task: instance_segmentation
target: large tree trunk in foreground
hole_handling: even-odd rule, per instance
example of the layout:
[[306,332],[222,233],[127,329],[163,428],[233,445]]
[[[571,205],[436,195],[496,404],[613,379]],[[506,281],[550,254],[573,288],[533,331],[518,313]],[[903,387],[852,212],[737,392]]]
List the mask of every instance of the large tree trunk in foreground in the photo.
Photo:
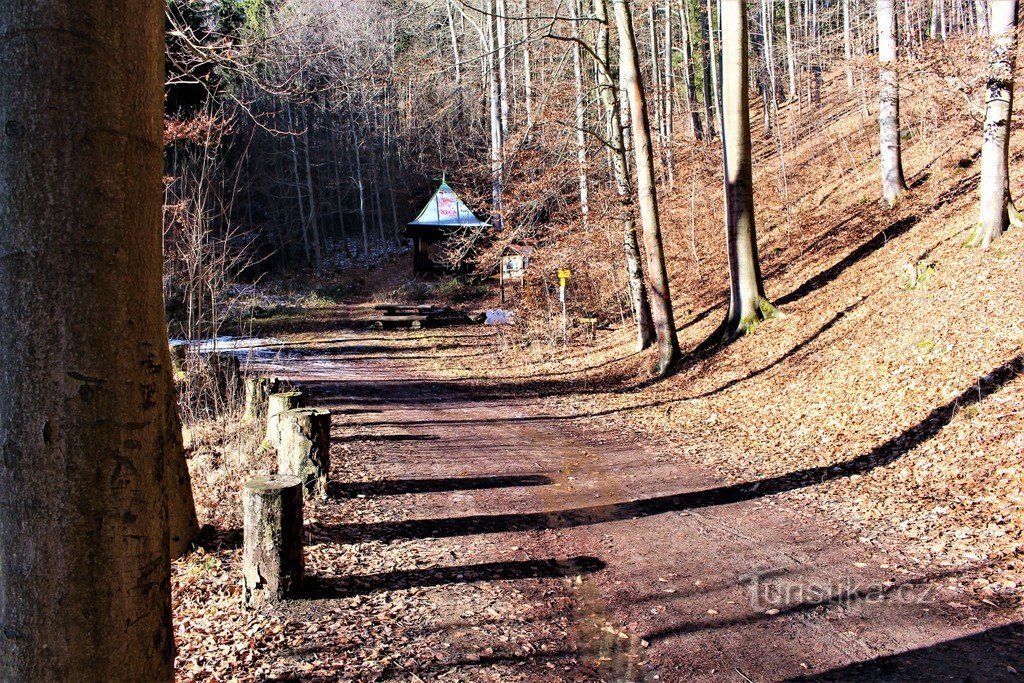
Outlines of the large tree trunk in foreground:
[[606,118],[610,144],[612,148],[612,164],[616,188],[620,203],[627,276],[634,319],[637,327],[637,349],[642,350],[651,346],[655,340],[651,311],[641,263],[641,255],[636,231],[632,190],[629,175],[621,117],[621,112],[616,94],[616,84],[611,72],[609,31],[606,0],[595,0],[594,9],[599,26],[596,50],[600,63],[598,67],[600,94]]
[[721,16],[722,38],[723,128],[722,136],[725,173],[725,217],[730,276],[730,301],[726,319],[710,339],[709,343],[724,343],[753,330],[758,323],[773,316],[776,311],[765,295],[757,248],[752,181],[752,163],[749,104],[746,0],[731,0],[722,4]]
[[1018,0],[995,0],[992,4],[990,29],[991,33],[991,47],[989,69],[986,91],[986,107],[981,154],[980,203],[979,223],[971,241],[972,245],[987,248],[993,240],[1003,233],[1012,218],[1016,224],[1020,219],[1012,203],[1009,190],[1009,142],[1013,95],[1013,79],[1017,46]]
[[670,294],[668,277],[663,250],[655,185],[655,175],[648,115],[639,71],[637,67],[637,47],[627,0],[613,0],[620,45],[620,78],[629,98],[633,135],[637,177],[637,192],[646,253],[652,315],[658,343],[659,357],[654,374],[665,375],[680,356]]
[[892,67],[898,56],[896,15],[892,0],[877,0],[878,48],[880,67],[879,113],[880,135],[880,153],[882,176],[882,197],[884,202],[891,207],[907,189],[902,165],[901,152],[899,112],[899,87],[897,71]]
[[174,673],[170,606],[168,503],[168,483],[169,458],[180,458],[180,432],[173,434],[171,373],[162,300],[161,209],[164,4],[116,0],[74,2],[0,2],[0,358],[4,399],[0,401],[0,680],[170,681]]

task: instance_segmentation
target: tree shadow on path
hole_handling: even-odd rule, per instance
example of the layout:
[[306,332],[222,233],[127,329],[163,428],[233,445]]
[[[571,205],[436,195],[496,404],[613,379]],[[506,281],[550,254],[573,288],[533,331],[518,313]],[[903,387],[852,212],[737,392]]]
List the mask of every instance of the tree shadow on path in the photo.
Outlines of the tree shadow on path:
[[467,566],[453,566],[403,570],[367,575],[354,575],[336,578],[310,576],[305,579],[302,597],[313,599],[341,598],[381,591],[403,590],[409,588],[471,583],[486,581],[503,581],[542,578],[560,578],[592,573],[605,568],[605,563],[600,559],[589,556],[578,556],[565,559],[554,559],[481,563]]
[[369,540],[391,541],[399,539],[445,537],[490,533],[559,529],[741,502],[795,490],[869,471],[893,463],[911,450],[938,434],[961,408],[978,403],[1021,374],[1024,357],[1022,353],[990,372],[947,404],[935,408],[915,426],[860,456],[841,463],[804,469],[792,473],[739,484],[619,503],[543,512],[478,515],[439,519],[422,519],[393,522],[337,525],[323,528],[338,542],[348,543]]

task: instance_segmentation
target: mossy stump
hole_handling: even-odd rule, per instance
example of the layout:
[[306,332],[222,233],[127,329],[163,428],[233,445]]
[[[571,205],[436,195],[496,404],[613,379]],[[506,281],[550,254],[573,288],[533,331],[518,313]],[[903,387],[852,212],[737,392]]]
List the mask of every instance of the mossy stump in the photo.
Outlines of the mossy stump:
[[258,420],[266,415],[269,396],[276,393],[280,390],[280,381],[277,377],[253,376],[245,379],[245,401],[244,420],[248,422]]
[[302,537],[303,527],[303,505],[302,484],[297,477],[278,474],[254,478],[246,482],[243,493],[244,519],[243,564],[243,599],[246,607],[252,608],[279,602],[301,590],[304,568]]
[[280,473],[296,476],[302,481],[305,494],[311,496],[326,496],[330,465],[330,438],[331,414],[327,409],[301,408],[281,412],[278,416],[278,430],[279,438],[277,443],[278,469]]
[[270,394],[268,398],[267,419],[267,428],[265,438],[266,442],[276,448],[279,440],[278,425],[278,416],[285,411],[305,407],[305,394],[300,391],[289,391]]

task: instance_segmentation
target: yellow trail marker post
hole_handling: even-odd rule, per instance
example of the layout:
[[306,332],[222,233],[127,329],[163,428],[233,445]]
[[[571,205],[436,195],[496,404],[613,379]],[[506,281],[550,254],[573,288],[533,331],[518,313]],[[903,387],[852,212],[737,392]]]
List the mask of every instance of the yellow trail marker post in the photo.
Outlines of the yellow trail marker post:
[[567,321],[566,300],[565,295],[567,282],[571,275],[571,270],[567,269],[558,269],[557,274],[559,281],[559,298],[562,305],[563,344],[567,344]]

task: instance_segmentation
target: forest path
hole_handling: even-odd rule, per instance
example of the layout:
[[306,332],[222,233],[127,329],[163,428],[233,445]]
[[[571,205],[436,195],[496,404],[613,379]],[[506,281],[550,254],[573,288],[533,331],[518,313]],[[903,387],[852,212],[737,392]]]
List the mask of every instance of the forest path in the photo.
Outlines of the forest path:
[[[388,571],[342,578],[343,591],[331,597],[413,590],[420,609],[432,615],[421,629],[447,648],[432,665],[409,664],[394,677],[409,680],[548,680],[775,681],[805,676],[828,680],[1004,680],[1024,671],[1024,630],[1006,614],[943,591],[943,576],[920,576],[893,555],[860,544],[853,533],[770,491],[729,486],[710,471],[684,464],[631,434],[603,432],[600,418],[554,414],[547,399],[518,395],[500,383],[449,380],[430,369],[438,360],[472,364],[486,331],[468,329],[444,332],[352,332],[310,348],[291,347],[282,360],[288,374],[334,414],[332,501],[313,508],[312,542],[350,545],[357,557],[384,554]],[[320,574],[314,547],[308,573]]]

